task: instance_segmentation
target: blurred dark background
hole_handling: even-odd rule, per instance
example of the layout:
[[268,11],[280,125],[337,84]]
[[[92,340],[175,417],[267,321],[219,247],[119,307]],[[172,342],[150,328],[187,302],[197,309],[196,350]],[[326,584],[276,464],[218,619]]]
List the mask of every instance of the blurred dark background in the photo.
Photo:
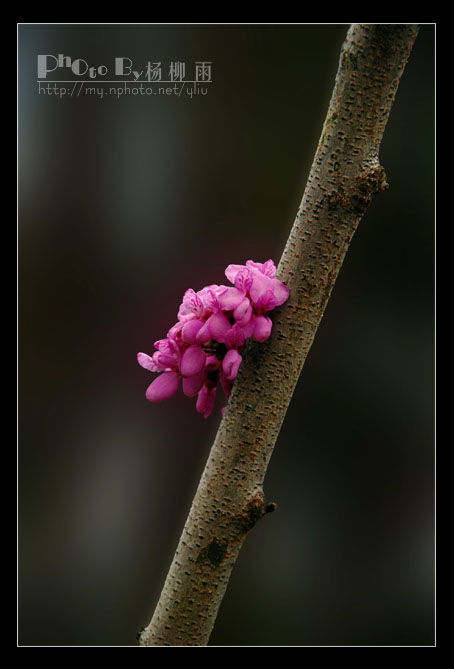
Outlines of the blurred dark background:
[[[174,322],[184,290],[223,282],[226,264],[273,258],[277,264],[300,202],[330,98],[347,25],[32,25],[19,25],[19,645],[135,646],[137,631],[150,620],[220,419],[220,405],[207,421],[194,411],[195,401],[179,394],[161,405],[148,404],[143,394],[154,376],[137,366],[136,352],[149,352]],[[430,645],[434,643],[434,25],[423,25],[401,82],[382,145],[381,158],[391,187],[373,200],[356,233],[293,398],[268,471],[264,491],[279,509],[251,532],[240,555],[210,641],[211,645]],[[205,96],[59,97],[37,93],[37,54],[61,54],[111,66],[116,56],[130,57],[135,63],[184,61],[188,78],[196,60],[212,62],[212,81]]]

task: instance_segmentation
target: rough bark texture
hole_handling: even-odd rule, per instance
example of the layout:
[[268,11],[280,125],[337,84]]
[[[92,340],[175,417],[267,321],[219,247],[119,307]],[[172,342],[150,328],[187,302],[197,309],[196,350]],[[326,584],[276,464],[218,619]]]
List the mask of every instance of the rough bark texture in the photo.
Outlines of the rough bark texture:
[[414,25],[352,25],[343,44],[335,86],[320,140],[302,202],[278,268],[278,276],[290,289],[289,300],[273,314],[274,325],[272,335],[266,344],[249,344],[197,491],[172,564],[153,618],[140,637],[140,645],[206,645],[233,567],[246,536],[258,519],[275,507],[264,502],[263,483],[269,460],[297,381],[353,234],[373,195],[387,187],[385,173],[378,160],[379,147],[398,84],[418,30]]

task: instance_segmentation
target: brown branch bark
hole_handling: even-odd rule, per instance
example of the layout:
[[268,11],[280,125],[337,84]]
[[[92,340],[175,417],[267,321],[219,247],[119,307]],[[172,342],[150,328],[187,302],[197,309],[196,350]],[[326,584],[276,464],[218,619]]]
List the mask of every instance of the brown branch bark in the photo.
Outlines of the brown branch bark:
[[274,312],[272,337],[265,343],[249,345],[213,445],[159,601],[152,619],[141,635],[140,645],[206,645],[238,554],[249,531],[261,517],[275,508],[264,500],[263,485],[268,463],[299,376],[354,232],[373,195],[387,187],[385,175],[378,158],[379,147],[400,78],[418,31],[414,25],[351,25],[343,45],[334,90],[304,195],[278,268],[277,276],[291,289],[288,301]]

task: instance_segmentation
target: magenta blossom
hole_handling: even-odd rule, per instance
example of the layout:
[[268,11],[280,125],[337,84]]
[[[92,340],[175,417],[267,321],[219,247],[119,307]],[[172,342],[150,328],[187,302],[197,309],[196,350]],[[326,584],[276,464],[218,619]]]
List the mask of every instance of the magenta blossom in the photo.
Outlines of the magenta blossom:
[[140,365],[147,370],[159,374],[146,390],[146,397],[150,402],[159,402],[176,394],[181,379],[183,393],[189,397],[197,396],[196,409],[206,418],[211,414],[214,404],[218,382],[228,399],[242,360],[242,354],[246,340],[251,337],[259,342],[264,342],[271,334],[272,322],[267,314],[287,300],[289,292],[287,286],[275,278],[276,268],[272,260],[260,264],[248,259],[245,265],[229,265],[224,273],[233,286],[210,285],[197,292],[192,289],[186,291],[178,312],[178,322],[168,331],[166,339],[155,341],[156,352],[151,356],[138,352],[137,359]]

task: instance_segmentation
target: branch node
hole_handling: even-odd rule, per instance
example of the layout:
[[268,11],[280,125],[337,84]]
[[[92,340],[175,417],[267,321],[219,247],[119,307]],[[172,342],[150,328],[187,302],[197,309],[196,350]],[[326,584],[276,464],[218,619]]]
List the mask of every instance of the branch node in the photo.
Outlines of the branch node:
[[265,499],[263,493],[258,493],[247,503],[244,509],[236,518],[238,527],[242,533],[248,532],[257,522],[261,518],[265,515]]
[[265,514],[273,513],[277,508],[277,504],[276,502],[272,502],[266,505],[264,510],[265,512]]
[[383,166],[378,163],[374,164],[374,165],[363,168],[357,180],[359,190],[364,193],[372,195],[385,190],[389,187],[386,178],[386,174]]

